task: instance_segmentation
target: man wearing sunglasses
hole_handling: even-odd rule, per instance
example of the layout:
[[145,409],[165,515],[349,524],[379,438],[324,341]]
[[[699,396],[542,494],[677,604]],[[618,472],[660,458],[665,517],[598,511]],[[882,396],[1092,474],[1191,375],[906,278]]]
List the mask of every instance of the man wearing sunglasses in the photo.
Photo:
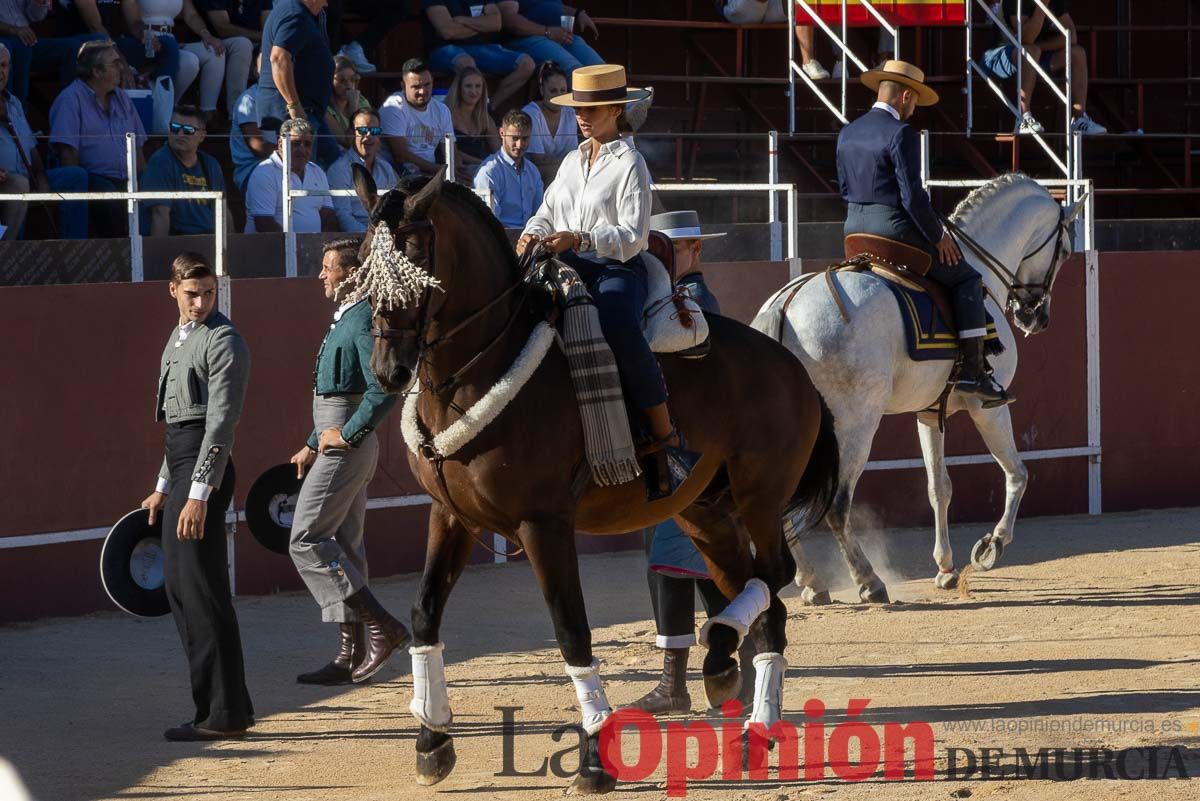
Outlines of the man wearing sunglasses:
[[[176,106],[170,122],[167,143],[151,156],[141,178],[141,188],[148,191],[225,191],[225,183],[220,166],[215,158],[198,150],[206,135],[206,115],[194,106]],[[147,212],[142,224],[143,232],[153,236],[212,234],[215,230],[215,202],[207,198],[192,200],[171,200],[165,199],[144,201],[142,206]],[[227,215],[227,230],[231,224]]]
[[[379,114],[370,110],[358,110],[351,120],[352,147],[344,152],[328,171],[328,178],[331,189],[353,189],[352,164],[357,163],[365,167],[371,174],[380,194],[397,185],[397,176],[395,170],[388,162],[378,156],[382,144]],[[367,231],[368,213],[358,197],[334,197],[333,203],[340,229],[347,232],[363,232]]]

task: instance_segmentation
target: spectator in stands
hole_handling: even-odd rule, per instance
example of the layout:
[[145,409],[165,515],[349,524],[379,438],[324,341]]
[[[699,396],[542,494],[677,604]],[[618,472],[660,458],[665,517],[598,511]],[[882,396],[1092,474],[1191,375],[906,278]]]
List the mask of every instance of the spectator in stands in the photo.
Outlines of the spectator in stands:
[[[190,106],[177,106],[173,112],[166,144],[150,157],[140,179],[139,188],[149,191],[225,191],[225,184],[220,165],[214,157],[198,150],[206,135],[207,118],[201,109]],[[143,222],[143,233],[158,237],[172,235],[211,234],[215,231],[215,204],[211,199],[179,200],[146,200],[141,204],[148,218],[148,225]]]
[[[352,119],[353,145],[333,164],[328,172],[328,181],[332,189],[354,189],[352,164],[357,163],[369,171],[380,194],[394,187],[398,182],[397,174],[391,165],[378,155],[382,145],[382,131],[378,114],[369,108],[357,111]],[[358,197],[334,197],[333,205],[341,231],[348,232],[366,232],[369,220],[367,211]]]
[[63,20],[64,29],[74,34],[92,34],[94,38],[114,41],[128,65],[138,72],[144,72],[153,67],[154,78],[171,77],[178,97],[180,87],[192,84],[199,71],[199,63],[194,54],[182,53],[179,43],[170,31],[152,30],[143,23],[137,0],[62,0],[66,13]]
[[324,10],[327,0],[276,0],[264,27],[257,101],[260,125],[263,130],[274,131],[287,119],[307,119],[315,132],[318,164],[330,165],[341,153],[324,120],[325,111],[330,102],[334,64],[324,24]]
[[500,138],[495,123],[488,112],[487,84],[481,72],[473,67],[467,67],[457,74],[449,89],[446,104],[450,110],[455,137],[458,162],[474,174],[483,160],[500,148]]
[[[261,232],[279,232],[283,230],[282,201],[283,151],[287,138],[291,138],[292,174],[289,178],[289,184],[293,190],[327,191],[329,187],[326,174],[318,165],[310,161],[313,152],[314,129],[309,121],[301,119],[290,119],[281,124],[276,152],[254,169],[247,184],[246,199],[246,233]],[[292,202],[292,230],[298,232],[339,231],[338,224],[330,196],[318,197],[297,197]]]
[[532,123],[529,114],[513,109],[506,113],[500,131],[502,147],[483,161],[473,182],[477,191],[489,191],[491,210],[506,227],[522,230],[541,205],[545,186],[536,167],[524,158],[530,142]]
[[[1015,128],[1016,133],[1040,133],[1045,129],[1031,112],[1033,90],[1039,76],[1030,63],[1036,62],[1054,78],[1064,75],[1068,54],[1071,59],[1072,81],[1071,92],[1073,117],[1071,131],[1095,135],[1107,133],[1107,129],[1091,119],[1086,110],[1089,77],[1086,51],[1077,42],[1077,33],[1069,9],[1069,0],[1050,0],[1048,5],[1069,33],[1069,43],[1058,28],[1032,0],[1022,4],[1023,18],[1017,18],[1017,0],[1003,0],[1002,15],[1012,31],[1019,31],[1018,37],[1027,53],[1020,91],[1020,108],[1022,115]],[[1004,37],[1000,45],[986,52],[983,58],[984,66],[999,79],[1005,80],[1017,74],[1018,49]]]
[[[398,173],[413,172],[432,174],[438,170],[438,149],[446,135],[454,136],[451,112],[443,102],[431,102],[433,81],[429,65],[419,59],[409,59],[402,67],[403,90],[390,95],[379,108],[385,140],[389,148],[392,163]],[[457,177],[460,182],[470,183],[470,175],[459,166]]]
[[[332,50],[353,60],[362,75],[376,72],[376,66],[369,61],[369,57],[375,57],[378,47],[384,40],[406,17],[407,3],[399,0],[330,0],[327,12],[328,34]],[[342,44],[341,18],[347,9],[365,19],[365,29],[360,39]]]
[[9,91],[23,103],[27,98],[31,74],[39,73],[57,73],[63,86],[74,80],[76,53],[84,41],[103,37],[97,33],[57,38],[41,38],[31,27],[46,18],[51,6],[51,0],[0,0],[0,43],[6,46],[11,61]]
[[432,69],[442,72],[455,72],[473,66],[488,74],[503,76],[492,98],[493,105],[498,108],[521,89],[533,74],[535,65],[531,56],[501,46],[502,16],[496,3],[472,4],[470,0],[422,0],[426,49]]
[[251,66],[253,82],[239,98],[231,112],[231,124],[229,137],[231,157],[234,167],[233,175],[238,191],[244,194],[249,177],[254,168],[263,160],[269,158],[275,150],[277,139],[275,132],[261,130],[258,122],[257,103],[257,61],[253,61]]
[[358,90],[361,77],[354,61],[346,56],[340,55],[334,58],[335,70],[333,76],[332,97],[325,113],[325,122],[340,147],[344,150],[353,146],[353,133],[351,129],[351,119],[360,110],[372,110],[369,100]]
[[[37,147],[34,135],[25,115],[22,102],[6,89],[11,68],[11,55],[4,45],[0,43],[0,193],[14,193],[36,191],[83,192],[87,190],[87,174],[81,167],[64,167],[46,170]],[[72,239],[87,238],[87,206],[85,202],[59,202],[55,205],[58,215],[58,237]],[[17,238],[26,216],[27,206],[22,203],[10,202],[0,205],[0,224],[7,226],[6,239]]]
[[[50,144],[55,149],[59,167],[79,166],[87,172],[89,189],[93,191],[123,191],[128,177],[125,136],[128,131],[136,135],[136,165],[139,170],[144,166],[143,146],[146,138],[141,119],[128,95],[119,87],[123,62],[115,43],[108,40],[87,41],[81,48],[77,62],[78,78],[58,95],[50,110]],[[100,236],[124,236],[125,204],[120,201],[91,204],[97,210]]]
[[538,72],[539,100],[530,102],[522,109],[532,120],[532,132],[530,144],[526,155],[538,168],[544,182],[552,181],[564,156],[579,146],[578,128],[574,108],[553,104],[550,99],[569,92],[567,78],[564,71],[554,62],[546,62],[540,66]]
[[[577,67],[602,64],[605,60],[584,41],[582,34],[589,31],[594,38],[599,35],[596,25],[584,10],[566,6],[556,0],[503,0],[499,3],[504,31],[510,38],[504,42],[505,47],[530,55],[538,65],[552,61],[558,64],[569,76]],[[568,19],[571,24],[570,30],[563,25]]]
[[[271,0],[196,0],[196,7],[203,13],[208,24],[218,37],[224,40],[235,37],[244,37],[255,45],[260,44],[264,26],[271,7]],[[253,73],[257,75],[256,68]]]
[[187,91],[197,74],[188,63],[187,54],[193,56],[200,80],[200,110],[208,114],[216,110],[223,84],[226,92],[226,109],[232,109],[238,98],[246,89],[253,49],[250,39],[240,35],[222,39],[213,35],[191,0],[138,0],[142,25],[156,33],[173,34],[177,18],[181,20],[199,40],[181,45],[181,72],[175,88],[175,97],[182,97]]

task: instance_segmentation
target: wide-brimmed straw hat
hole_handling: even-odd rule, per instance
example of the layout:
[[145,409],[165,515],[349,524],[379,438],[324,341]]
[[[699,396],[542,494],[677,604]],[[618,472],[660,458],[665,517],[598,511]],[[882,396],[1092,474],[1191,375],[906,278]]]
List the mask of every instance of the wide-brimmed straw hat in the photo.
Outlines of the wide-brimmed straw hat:
[[664,234],[672,240],[704,240],[717,238],[726,236],[725,232],[713,233],[704,233],[701,228],[698,212],[691,210],[663,212],[652,216],[649,223],[650,229]]
[[642,100],[650,96],[650,92],[644,89],[627,87],[625,67],[618,65],[602,64],[577,68],[571,75],[572,89],[570,93],[551,98],[552,103],[563,106],[576,107],[587,107],[630,103]]
[[871,90],[877,91],[880,83],[884,81],[891,81],[902,84],[916,91],[918,96],[917,106],[930,106],[936,104],[939,100],[939,96],[936,91],[924,83],[925,75],[923,71],[910,63],[899,60],[888,60],[880,68],[862,73],[861,82]]

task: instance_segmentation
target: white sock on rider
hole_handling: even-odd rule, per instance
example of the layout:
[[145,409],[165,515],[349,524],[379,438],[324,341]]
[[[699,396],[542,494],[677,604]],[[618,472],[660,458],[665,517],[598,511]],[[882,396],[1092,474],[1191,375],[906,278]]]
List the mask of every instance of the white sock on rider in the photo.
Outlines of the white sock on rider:
[[414,693],[410,706],[410,712],[426,727],[434,731],[447,732],[452,720],[445,677],[443,655],[444,643],[440,642],[434,645],[410,647]]
[[590,666],[582,667],[566,666],[566,673],[572,679],[581,710],[583,727],[589,736],[595,735],[601,728],[605,719],[612,713],[612,709],[606,697],[599,674],[599,661],[594,658]]
[[707,647],[709,632],[715,624],[722,624],[734,629],[738,634],[738,646],[753,623],[769,606],[772,596],[765,582],[753,577],[746,584],[742,591],[722,612],[706,621],[699,633],[699,642]]

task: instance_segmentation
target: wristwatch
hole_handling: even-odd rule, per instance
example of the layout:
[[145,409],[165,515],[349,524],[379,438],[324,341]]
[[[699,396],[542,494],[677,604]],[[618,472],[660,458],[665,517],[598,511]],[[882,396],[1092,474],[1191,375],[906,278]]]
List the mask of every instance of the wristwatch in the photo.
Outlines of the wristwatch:
[[589,232],[580,231],[575,233],[578,240],[577,252],[582,253],[591,252],[593,248],[592,238]]

